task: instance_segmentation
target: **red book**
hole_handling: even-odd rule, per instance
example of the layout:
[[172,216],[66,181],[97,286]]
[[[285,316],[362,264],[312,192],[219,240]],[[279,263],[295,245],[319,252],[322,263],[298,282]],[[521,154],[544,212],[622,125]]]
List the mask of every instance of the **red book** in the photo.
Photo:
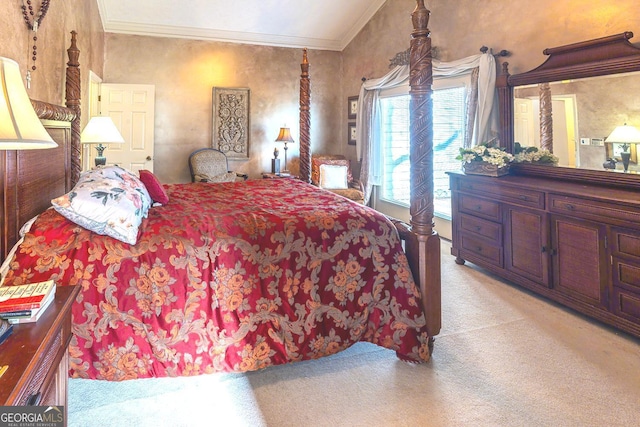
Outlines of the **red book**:
[[30,310],[40,308],[43,302],[50,295],[55,292],[56,283],[52,280],[47,281],[17,286],[4,286],[0,287],[0,312],[10,312],[22,310]]

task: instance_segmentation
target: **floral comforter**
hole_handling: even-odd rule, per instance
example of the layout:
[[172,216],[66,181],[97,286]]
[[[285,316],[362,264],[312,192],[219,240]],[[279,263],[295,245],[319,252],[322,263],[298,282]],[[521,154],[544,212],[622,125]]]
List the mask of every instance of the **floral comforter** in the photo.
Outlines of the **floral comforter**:
[[359,341],[368,341],[396,351],[401,359],[420,362],[429,359],[428,338],[420,299],[394,226],[378,212],[297,180],[251,180],[243,182],[216,184],[206,183],[165,185],[170,201],[166,206],[153,207],[141,226],[138,241],[134,246],[85,230],[51,209],[40,215],[29,231],[11,263],[5,284],[18,284],[54,278],[59,286],[78,285],[83,288],[73,307],[73,334],[70,350],[72,376],[116,381],[146,377],[193,375],[223,371],[238,372],[333,354]]

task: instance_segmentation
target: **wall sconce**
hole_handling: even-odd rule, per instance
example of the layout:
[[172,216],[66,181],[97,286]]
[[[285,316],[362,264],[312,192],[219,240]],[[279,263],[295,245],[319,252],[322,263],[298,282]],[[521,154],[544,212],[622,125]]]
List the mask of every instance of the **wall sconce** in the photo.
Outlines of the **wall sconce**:
[[606,143],[620,143],[621,145],[622,152],[619,153],[623,163],[624,172],[627,172],[631,155],[630,148],[631,144],[640,143],[640,130],[633,126],[627,125],[626,123],[622,126],[616,127],[606,139]]
[[107,116],[93,116],[80,135],[82,144],[98,144],[96,147],[97,155],[95,158],[95,166],[106,165],[106,157],[102,156],[106,147],[102,144],[123,143],[125,142],[122,136],[111,118]]
[[23,83],[17,62],[8,58],[0,57],[0,84],[2,92],[0,102],[0,150],[15,150],[54,148],[58,145],[51,137],[42,124],[34,110]]
[[290,133],[290,129],[285,125],[285,127],[281,127],[278,136],[275,141],[278,142],[284,142],[284,166],[281,172],[281,175],[285,175],[289,174],[289,170],[287,168],[287,149],[288,151],[287,143],[295,143]]

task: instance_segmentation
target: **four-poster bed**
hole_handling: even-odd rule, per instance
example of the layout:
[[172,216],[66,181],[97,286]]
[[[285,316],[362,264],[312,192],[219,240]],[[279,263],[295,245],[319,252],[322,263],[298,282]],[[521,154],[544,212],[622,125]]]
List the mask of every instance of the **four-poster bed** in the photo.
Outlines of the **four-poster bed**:
[[[427,26],[429,13],[420,0],[412,16],[414,28],[411,44],[411,179],[411,224],[392,221],[380,213],[309,185],[310,163],[310,90],[307,55],[304,51],[300,86],[301,180],[257,180],[219,184],[201,183],[164,185],[169,202],[144,211],[146,197],[154,198],[152,188],[130,195],[119,186],[119,191],[132,197],[142,223],[132,245],[90,230],[67,215],[81,192],[81,185],[93,185],[104,178],[110,186],[137,185],[137,177],[117,167],[103,168],[80,174],[79,125],[79,78],[74,33],[67,76],[67,107],[55,118],[72,123],[58,140],[62,154],[54,164],[51,153],[39,153],[50,161],[33,171],[34,161],[15,162],[16,187],[4,194],[29,194],[15,202],[17,215],[8,226],[15,231],[5,237],[4,253],[19,238],[18,226],[41,211],[32,228],[21,233],[24,240],[9,264],[7,285],[54,277],[60,286],[79,285],[83,288],[73,308],[73,339],[70,348],[72,376],[117,380],[155,376],[191,375],[221,371],[248,371],[272,365],[331,355],[359,341],[369,341],[395,351],[400,359],[415,362],[427,361],[440,328],[440,241],[433,229],[431,83],[431,46]],[[54,184],[48,191],[23,192],[31,182],[20,177],[42,174],[45,167]],[[98,196],[108,212],[115,196],[102,187],[83,202],[92,203]],[[55,209],[46,209],[53,198]]]

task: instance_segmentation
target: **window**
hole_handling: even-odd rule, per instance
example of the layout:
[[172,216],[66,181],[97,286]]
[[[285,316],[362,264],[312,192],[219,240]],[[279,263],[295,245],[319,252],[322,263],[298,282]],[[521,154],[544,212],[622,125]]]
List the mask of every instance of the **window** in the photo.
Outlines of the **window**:
[[[434,214],[449,219],[451,215],[451,203],[448,177],[446,171],[460,170],[460,161],[455,159],[465,139],[466,107],[466,88],[462,82],[458,81],[444,87],[435,89],[433,93],[434,117]],[[410,202],[409,155],[409,106],[410,98],[408,94],[385,96],[381,93],[380,104],[382,151],[382,179],[381,200],[409,207]]]

